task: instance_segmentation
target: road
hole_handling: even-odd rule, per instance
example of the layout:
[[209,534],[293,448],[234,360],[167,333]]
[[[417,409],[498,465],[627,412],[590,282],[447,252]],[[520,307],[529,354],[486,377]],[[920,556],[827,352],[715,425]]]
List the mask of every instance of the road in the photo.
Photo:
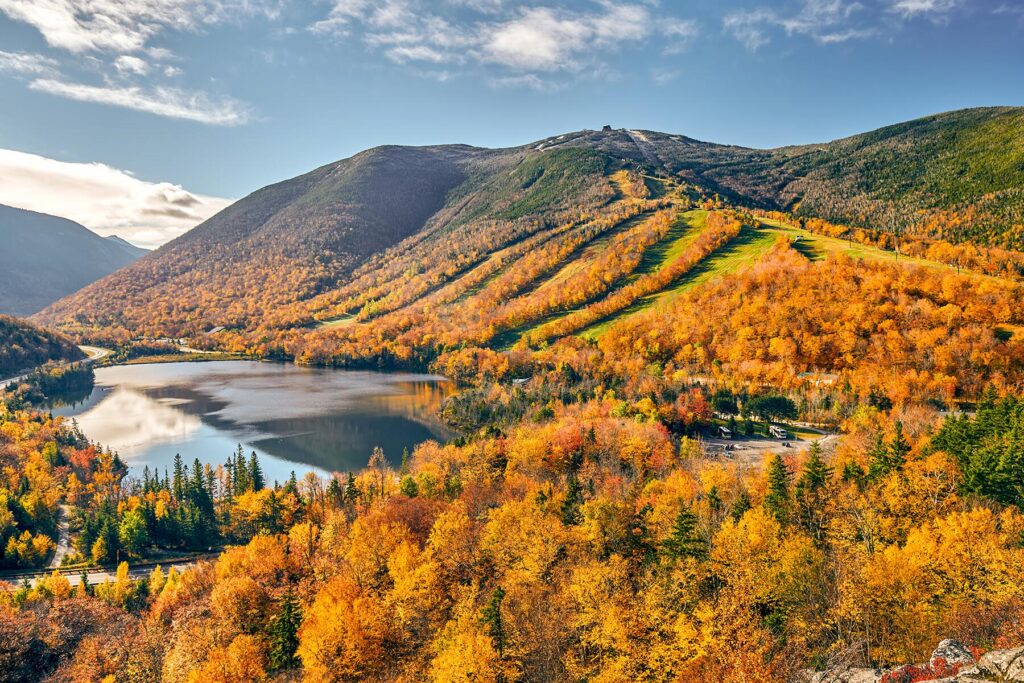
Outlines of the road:
[[[129,566],[129,578],[136,579],[148,577],[155,567],[159,565],[165,574],[172,568],[180,573],[198,564],[202,561],[217,557],[217,553],[205,553],[194,557],[180,558],[170,558],[164,562],[154,561],[140,562]],[[30,585],[34,585],[41,579],[57,571],[66,577],[72,586],[81,584],[82,570],[59,570],[48,568],[48,569],[32,572],[5,573],[0,576],[0,591],[5,581],[9,590],[21,586],[26,579]],[[85,572],[89,583],[94,585],[99,583],[114,581],[116,577],[116,568],[93,568]]]
[[[111,350],[99,347],[80,345],[79,349],[86,354],[86,358],[79,362],[90,364],[108,356],[113,352]],[[0,391],[11,385],[16,384],[30,376],[33,371],[28,372],[8,379],[0,380]]]
[[84,345],[80,345],[79,348],[88,357],[82,362],[93,363],[112,354],[111,350],[99,347]]
[[54,555],[48,567],[54,569],[59,568],[65,556],[69,554],[71,550],[70,527],[69,529],[70,515],[70,507],[65,504],[61,504],[59,508],[58,531],[58,538]]

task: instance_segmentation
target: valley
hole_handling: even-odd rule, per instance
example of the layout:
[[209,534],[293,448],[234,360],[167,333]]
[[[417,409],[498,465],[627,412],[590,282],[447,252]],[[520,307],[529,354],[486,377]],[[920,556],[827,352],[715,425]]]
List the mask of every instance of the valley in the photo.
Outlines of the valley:
[[[40,366],[1,395],[0,424],[0,559],[10,581],[0,598],[0,629],[19,652],[45,652],[50,680],[199,681],[595,681],[804,683],[808,680],[923,681],[968,669],[928,658],[936,642],[973,660],[1024,643],[1019,626],[1024,605],[1024,254],[1021,241],[1019,107],[943,113],[828,143],[758,150],[633,129],[583,130],[501,150],[453,145],[377,147],[255,191],[191,231],[24,320],[4,319],[10,367]],[[0,678],[32,681],[33,667],[21,656],[0,660]]]

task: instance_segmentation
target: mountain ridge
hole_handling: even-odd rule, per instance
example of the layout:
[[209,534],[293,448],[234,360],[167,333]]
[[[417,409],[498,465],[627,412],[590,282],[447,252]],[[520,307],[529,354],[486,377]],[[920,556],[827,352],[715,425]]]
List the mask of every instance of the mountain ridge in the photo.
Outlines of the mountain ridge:
[[0,205],[0,241],[5,245],[0,251],[0,313],[27,316],[136,260],[144,250],[99,236],[76,222],[53,215]]
[[[379,146],[257,190],[130,267],[52,306],[38,316],[40,322],[91,328],[117,326],[132,334],[197,334],[212,327],[281,329],[307,325],[316,301],[342,306],[355,282],[395,281],[394,261],[410,271],[403,277],[439,283],[466,268],[476,267],[486,255],[574,217],[608,212],[626,196],[615,174],[627,173],[646,202],[667,191],[686,203],[713,203],[813,217],[888,232],[1016,248],[1024,247],[1024,142],[1015,145],[1017,127],[1024,131],[1024,108],[981,108],[938,114],[830,142],[763,150],[705,142],[681,135],[631,129],[585,130],[553,136],[518,147],[491,149],[467,145]],[[146,311],[155,307],[164,311],[164,322],[151,321]],[[446,260],[448,266],[425,275],[415,274]],[[871,181],[872,172],[885,180]]]

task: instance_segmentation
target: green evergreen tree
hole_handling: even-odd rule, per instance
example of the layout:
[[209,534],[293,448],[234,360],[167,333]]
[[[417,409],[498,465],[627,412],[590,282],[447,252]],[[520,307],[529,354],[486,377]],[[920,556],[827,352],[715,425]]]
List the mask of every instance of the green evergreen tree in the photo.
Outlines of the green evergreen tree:
[[749,494],[746,489],[742,489],[730,509],[730,516],[734,522],[739,522],[743,515],[752,508],[752,502]]
[[234,457],[235,492],[236,496],[242,494],[251,489],[252,484],[242,444],[238,444]]
[[250,485],[253,491],[261,491],[265,486],[265,482],[263,473],[256,452],[254,451],[250,454],[248,470]]
[[296,653],[299,644],[298,631],[302,621],[302,609],[290,586],[281,599],[281,604],[277,613],[270,622],[268,632],[270,645],[269,660],[271,671],[277,671],[296,668],[300,663]]
[[764,500],[765,509],[782,524],[786,523],[789,517],[791,500],[790,495],[790,487],[791,473],[780,455],[774,454],[768,464],[768,491]]
[[347,480],[344,493],[345,501],[348,505],[354,505],[362,498],[362,492],[358,486],[353,473],[349,472],[347,476]]
[[824,458],[820,445],[815,441],[810,447],[808,458],[796,483],[795,492],[799,522],[810,535],[820,542],[824,539],[825,511],[828,488],[832,480],[833,471]]
[[706,558],[708,549],[707,544],[700,534],[698,528],[698,518],[689,506],[684,505],[680,510],[676,518],[669,536],[662,542],[661,547],[664,555],[673,560],[685,558],[702,559]]
[[569,526],[579,524],[582,520],[582,516],[580,510],[580,506],[583,501],[583,488],[575,474],[570,474],[567,479],[567,490],[565,498],[561,506],[561,518],[564,525]]
[[284,493],[289,493],[297,497],[299,493],[298,490],[296,474],[293,469],[288,480],[283,488]]
[[173,485],[172,492],[175,499],[181,501],[184,497],[184,478],[185,478],[183,462],[180,454],[176,454],[173,463]]
[[340,507],[344,501],[344,491],[336,476],[332,476],[326,490],[327,499],[331,502],[334,507]]
[[879,431],[875,436],[873,444],[871,448],[868,452],[868,471],[867,476],[869,480],[873,481],[877,480],[886,475],[890,471],[889,462],[889,452],[885,445],[883,434]]
[[862,489],[867,480],[867,474],[861,466],[856,461],[850,460],[845,465],[841,477],[843,482],[850,483],[854,483]]
[[497,587],[494,591],[487,605],[483,608],[481,616],[481,621],[485,628],[486,633],[492,638],[494,646],[498,653],[499,657],[503,657],[505,644],[505,631],[501,611],[502,603],[505,597],[505,592],[501,587]]
[[904,433],[903,425],[901,421],[896,421],[894,427],[894,435],[888,446],[889,460],[890,469],[894,470],[898,470],[902,469],[906,462],[911,450],[911,446]]

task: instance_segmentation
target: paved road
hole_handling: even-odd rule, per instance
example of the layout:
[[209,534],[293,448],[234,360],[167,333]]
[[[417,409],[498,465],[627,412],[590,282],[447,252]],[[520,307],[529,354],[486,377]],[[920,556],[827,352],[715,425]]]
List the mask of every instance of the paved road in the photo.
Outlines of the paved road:
[[79,349],[83,351],[87,356],[84,362],[93,363],[107,356],[111,355],[112,351],[111,350],[99,347],[84,345],[80,345]]
[[[166,562],[148,561],[129,566],[129,576],[134,579],[148,577],[158,564],[165,574],[173,567],[179,573],[198,564],[202,561],[215,558],[217,553],[200,555],[190,558],[172,559]],[[49,568],[35,572],[23,572],[0,575],[0,587],[6,581],[8,589],[17,588],[27,579],[32,586],[36,584],[39,580],[57,571],[66,577],[72,586],[78,586],[81,582],[82,570],[57,570]],[[116,580],[116,569],[95,568],[87,570],[86,575],[90,584],[94,584],[112,581]]]
[[70,507],[65,504],[61,504],[59,509],[58,530],[58,538],[54,555],[49,565],[51,569],[59,568],[65,556],[71,552],[71,544],[69,524],[70,518]]
[[[95,362],[111,354],[111,350],[99,347],[87,346],[78,346],[87,357],[79,362],[90,364]],[[8,386],[20,382],[33,373],[29,372],[8,379],[0,380],[0,390],[4,389]]]

